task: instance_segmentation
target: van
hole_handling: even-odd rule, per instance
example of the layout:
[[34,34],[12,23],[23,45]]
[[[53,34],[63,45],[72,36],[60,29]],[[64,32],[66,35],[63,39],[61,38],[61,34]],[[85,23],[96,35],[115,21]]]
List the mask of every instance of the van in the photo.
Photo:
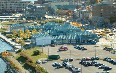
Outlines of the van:
[[48,59],[55,60],[61,59],[60,58],[60,56],[58,55],[50,55],[49,54]]

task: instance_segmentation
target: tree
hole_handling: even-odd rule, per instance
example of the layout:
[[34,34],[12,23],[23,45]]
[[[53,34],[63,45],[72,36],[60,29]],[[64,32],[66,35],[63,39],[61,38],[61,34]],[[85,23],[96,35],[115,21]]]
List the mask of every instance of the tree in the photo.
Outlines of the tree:
[[20,40],[21,48],[25,45],[25,44],[24,40]]
[[25,36],[27,36],[27,38],[30,38],[31,35],[29,30],[27,29],[25,32]]
[[40,51],[39,50],[35,50],[33,53],[33,55],[40,55]]
[[16,30],[12,30],[13,37],[14,36],[18,35],[17,34]]
[[18,36],[23,39],[24,35],[24,32],[21,30],[18,31]]
[[32,34],[36,34],[37,32],[36,28],[35,30],[34,28],[32,31]]

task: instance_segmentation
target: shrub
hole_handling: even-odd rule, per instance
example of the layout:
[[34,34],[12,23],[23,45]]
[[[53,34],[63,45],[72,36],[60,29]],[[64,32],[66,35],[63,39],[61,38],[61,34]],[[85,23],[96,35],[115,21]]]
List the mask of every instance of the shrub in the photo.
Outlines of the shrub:
[[40,51],[39,50],[35,50],[33,53],[33,55],[40,55]]

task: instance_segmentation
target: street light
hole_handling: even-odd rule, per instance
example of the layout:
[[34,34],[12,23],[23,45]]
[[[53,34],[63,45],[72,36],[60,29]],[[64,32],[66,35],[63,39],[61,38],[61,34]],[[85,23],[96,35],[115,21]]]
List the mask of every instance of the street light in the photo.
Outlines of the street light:
[[71,49],[70,51],[70,59],[71,57]]
[[95,59],[96,57],[96,47],[100,47],[96,45],[95,47],[94,45],[95,49]]
[[48,48],[48,57],[49,55],[49,46]]
[[81,65],[81,73],[82,73],[82,63]]

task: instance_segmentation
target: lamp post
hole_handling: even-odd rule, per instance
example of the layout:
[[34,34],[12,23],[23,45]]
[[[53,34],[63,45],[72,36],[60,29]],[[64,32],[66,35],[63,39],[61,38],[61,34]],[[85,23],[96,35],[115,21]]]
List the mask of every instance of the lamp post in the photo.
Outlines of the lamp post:
[[70,51],[70,59],[71,57],[71,49]]
[[49,55],[49,46],[48,48],[48,57]]
[[43,49],[44,43],[42,45],[42,52],[43,54]]
[[81,65],[81,73],[82,73],[82,63]]
[[96,47],[100,47],[96,45],[95,47],[94,45],[95,49],[95,59],[96,57],[96,53],[97,55],[96,51]]

